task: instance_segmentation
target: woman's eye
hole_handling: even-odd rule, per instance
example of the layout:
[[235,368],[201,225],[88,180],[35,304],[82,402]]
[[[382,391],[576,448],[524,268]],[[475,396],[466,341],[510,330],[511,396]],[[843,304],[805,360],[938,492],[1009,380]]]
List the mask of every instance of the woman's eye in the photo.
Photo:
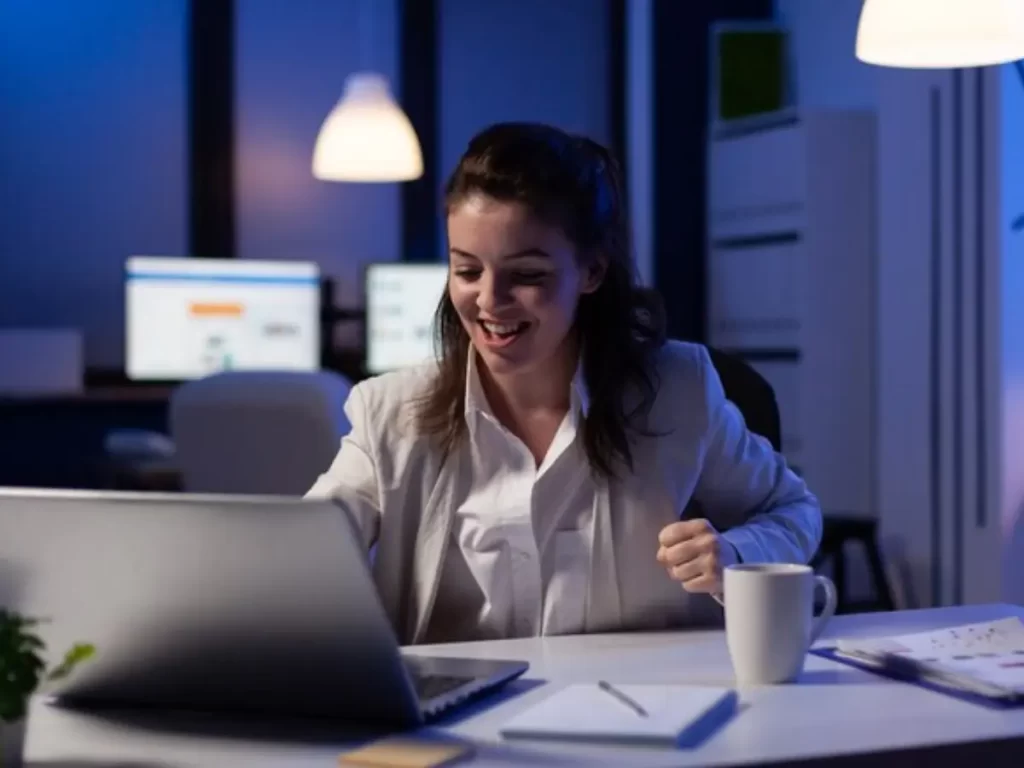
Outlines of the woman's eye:
[[454,274],[458,277],[464,280],[472,280],[477,278],[480,274],[480,270],[465,268],[457,269]]
[[542,282],[546,278],[546,273],[542,271],[523,271],[515,273],[515,281],[524,284],[534,284]]

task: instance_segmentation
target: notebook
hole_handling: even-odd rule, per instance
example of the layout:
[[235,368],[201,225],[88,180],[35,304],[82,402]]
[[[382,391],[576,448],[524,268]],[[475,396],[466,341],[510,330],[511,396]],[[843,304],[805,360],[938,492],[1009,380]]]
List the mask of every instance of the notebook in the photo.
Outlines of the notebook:
[[921,685],[927,688],[982,703],[1004,706],[1024,705],[1024,624],[1018,617],[927,632],[885,637],[842,639],[837,641],[834,648],[813,650],[818,655],[848,663],[881,674]]
[[[614,685],[612,693],[594,683],[568,685],[505,724],[501,729],[502,737],[511,738],[545,739],[676,745],[688,747],[697,746],[725,723],[736,712],[737,693],[729,688],[679,685]],[[623,696],[641,708],[645,715],[623,700]]]

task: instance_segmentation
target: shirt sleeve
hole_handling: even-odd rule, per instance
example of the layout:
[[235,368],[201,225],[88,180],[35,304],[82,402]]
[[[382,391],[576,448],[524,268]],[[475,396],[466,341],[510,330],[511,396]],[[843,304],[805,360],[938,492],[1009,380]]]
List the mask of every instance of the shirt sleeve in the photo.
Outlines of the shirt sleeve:
[[742,562],[752,563],[763,562],[808,563],[816,552],[822,535],[822,514],[818,500],[765,438],[749,431],[742,416],[734,404],[727,400],[720,380],[707,352],[702,350],[706,400],[709,416],[702,467],[694,497],[712,524],[719,528],[728,528],[722,535],[736,550]]
[[304,497],[308,499],[333,499],[347,512],[358,531],[367,550],[375,543],[379,532],[381,510],[377,470],[368,433],[368,423],[365,402],[360,386],[356,385],[351,391],[343,409],[351,425],[349,433],[342,438],[340,449],[328,470],[320,476]]

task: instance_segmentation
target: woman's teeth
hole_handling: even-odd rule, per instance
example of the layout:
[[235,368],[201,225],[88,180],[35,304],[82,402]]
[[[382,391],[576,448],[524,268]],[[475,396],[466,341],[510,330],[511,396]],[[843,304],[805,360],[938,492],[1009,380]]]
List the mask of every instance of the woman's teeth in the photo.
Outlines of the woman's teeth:
[[512,324],[498,324],[481,321],[482,327],[490,334],[501,337],[507,337],[520,332],[526,327],[527,323],[523,322]]

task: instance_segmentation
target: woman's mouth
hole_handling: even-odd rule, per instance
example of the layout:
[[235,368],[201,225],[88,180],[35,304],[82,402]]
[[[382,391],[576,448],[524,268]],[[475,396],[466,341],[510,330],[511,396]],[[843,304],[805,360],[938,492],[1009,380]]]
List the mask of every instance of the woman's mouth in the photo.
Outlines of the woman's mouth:
[[530,324],[526,321],[511,323],[496,323],[485,321],[478,321],[483,331],[484,339],[488,346],[494,348],[502,348],[511,344],[527,330]]

